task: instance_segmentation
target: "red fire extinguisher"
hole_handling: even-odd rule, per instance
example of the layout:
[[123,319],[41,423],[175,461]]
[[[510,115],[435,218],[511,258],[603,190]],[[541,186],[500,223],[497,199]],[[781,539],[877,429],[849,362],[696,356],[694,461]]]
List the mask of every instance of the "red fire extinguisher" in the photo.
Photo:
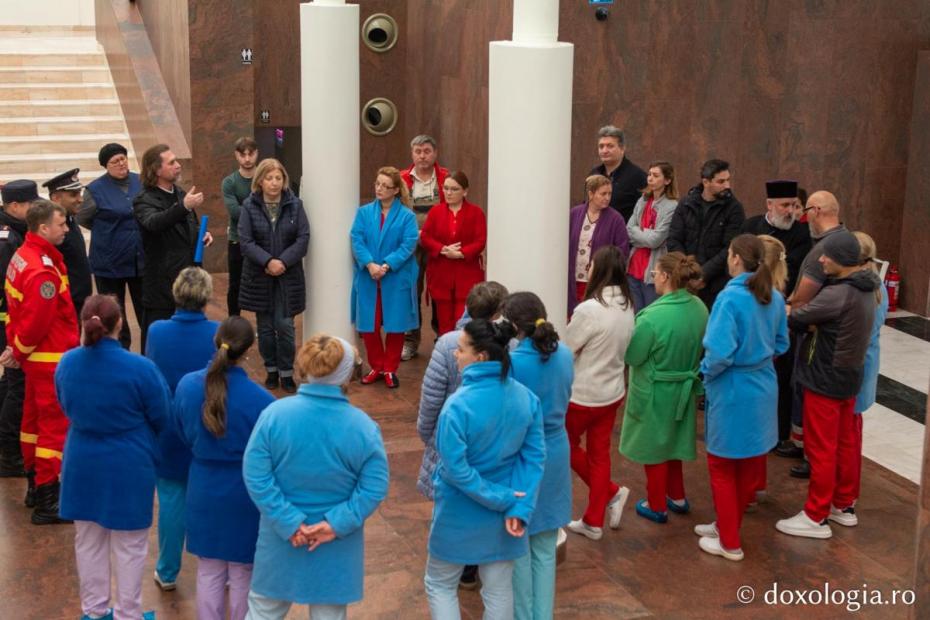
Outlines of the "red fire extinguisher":
[[885,285],[887,290],[889,305],[888,310],[893,313],[897,308],[900,284],[900,278],[896,266],[892,265],[885,279]]

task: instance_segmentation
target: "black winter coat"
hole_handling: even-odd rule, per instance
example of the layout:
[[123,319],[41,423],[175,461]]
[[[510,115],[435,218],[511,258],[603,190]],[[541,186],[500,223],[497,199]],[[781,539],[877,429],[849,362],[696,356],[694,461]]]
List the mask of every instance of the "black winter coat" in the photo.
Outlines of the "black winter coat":
[[[274,290],[275,280],[282,287],[286,303],[286,316],[294,316],[304,311],[306,302],[303,260],[307,252],[310,233],[309,222],[300,199],[286,189],[282,195],[279,215],[276,224],[273,228],[261,192],[252,193],[242,205],[238,225],[240,247],[244,259],[239,300],[242,309],[257,312],[271,312],[275,299]],[[286,270],[282,275],[275,277],[265,273],[265,266],[276,257],[286,265]]]
[[146,188],[133,200],[133,211],[140,230],[145,258],[143,274],[143,306],[147,308],[172,309],[176,306],[172,293],[172,286],[179,273],[185,268],[193,265],[199,226],[197,214],[192,210],[187,210],[183,204],[185,191],[176,186],[173,194],[158,188]]
[[705,206],[702,197],[702,186],[698,185],[690,190],[679,203],[671,222],[667,245],[669,253],[676,251],[695,256],[702,269],[705,286],[698,294],[709,309],[729,278],[727,270],[727,251],[730,243],[740,232],[745,216],[741,203],[728,190],[725,196]]
[[92,279],[85,241],[79,225],[75,218],[69,214],[66,220],[69,230],[63,242],[59,247],[61,253],[68,272],[70,295],[74,306],[79,316],[85,300],[92,294]]
[[[0,278],[4,278],[11,259],[24,240],[27,230],[26,222],[15,218],[0,209]],[[5,326],[7,322],[8,305],[6,301],[5,291],[0,291],[0,346],[5,347],[7,343]]]

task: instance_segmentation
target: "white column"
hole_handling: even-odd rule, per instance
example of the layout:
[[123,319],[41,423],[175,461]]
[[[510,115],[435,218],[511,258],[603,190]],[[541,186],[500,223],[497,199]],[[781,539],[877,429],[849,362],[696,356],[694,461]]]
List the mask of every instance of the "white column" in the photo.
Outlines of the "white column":
[[550,321],[561,331],[566,323],[568,279],[567,273],[570,196],[570,170],[573,45],[558,42],[558,0],[514,0],[514,41],[490,42],[489,97],[488,211],[488,279],[500,281],[511,291],[525,290],[537,293],[546,306]]
[[305,262],[307,278],[307,302],[303,324],[303,340],[321,331],[354,341],[354,332],[350,320],[350,298],[353,270],[349,234],[359,201],[360,137],[359,102],[359,5],[346,5],[344,0],[317,0],[300,6],[301,117],[303,178],[301,195],[310,223],[311,233],[308,256]]

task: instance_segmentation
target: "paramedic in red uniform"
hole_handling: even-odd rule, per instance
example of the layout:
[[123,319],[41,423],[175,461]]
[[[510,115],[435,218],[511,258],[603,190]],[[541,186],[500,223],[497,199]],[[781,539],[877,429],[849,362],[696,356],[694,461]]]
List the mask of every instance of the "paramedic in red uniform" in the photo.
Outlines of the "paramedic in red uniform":
[[57,248],[64,240],[68,230],[65,209],[46,200],[37,200],[25,215],[28,231],[23,244],[12,257],[8,268],[5,289],[8,303],[7,348],[0,357],[0,364],[9,367],[21,366],[27,379],[21,434],[22,450],[26,469],[35,471],[36,503],[31,520],[36,526],[63,522],[58,516],[59,482],[63,446],[68,424],[57,400],[54,379],[55,369],[64,352],[78,345],[78,329],[74,307],[70,296],[67,272],[62,255]]

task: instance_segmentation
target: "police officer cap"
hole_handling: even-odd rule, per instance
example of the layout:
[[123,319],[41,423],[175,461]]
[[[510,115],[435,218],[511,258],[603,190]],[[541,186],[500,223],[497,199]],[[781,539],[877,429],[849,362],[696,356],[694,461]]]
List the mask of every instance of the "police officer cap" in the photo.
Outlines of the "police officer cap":
[[39,198],[37,191],[37,185],[34,181],[28,180],[15,180],[5,184],[0,192],[3,204],[8,204],[14,202],[32,202]]
[[798,198],[798,182],[793,180],[772,180],[766,182],[766,191],[768,199]]
[[43,183],[43,187],[48,189],[49,194],[58,191],[76,191],[81,190],[83,186],[78,179],[79,168],[75,168],[59,175]]
[[128,155],[128,151],[123,145],[116,143],[108,143],[101,148],[98,155],[98,161],[102,167],[106,167],[106,166],[110,159],[119,154]]

